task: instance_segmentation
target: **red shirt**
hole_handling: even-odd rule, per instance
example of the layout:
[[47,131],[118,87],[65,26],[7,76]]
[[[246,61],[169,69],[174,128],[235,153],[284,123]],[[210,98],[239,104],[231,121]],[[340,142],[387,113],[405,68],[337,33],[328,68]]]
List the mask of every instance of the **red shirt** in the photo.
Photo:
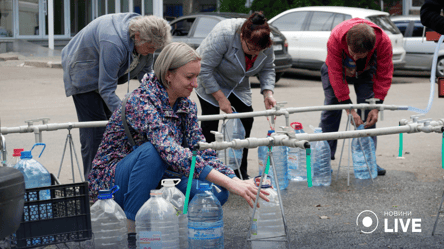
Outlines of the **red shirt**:
[[245,54],[246,70],[247,71],[252,67],[254,63],[258,56],[256,56],[252,59],[250,59],[250,56],[246,54]]
[[375,24],[367,20],[358,18],[354,18],[345,21],[336,26],[332,31],[327,44],[327,54],[326,63],[328,67],[329,80],[334,91],[335,95],[340,102],[350,99],[349,94],[350,93],[347,82],[343,76],[342,53],[344,52],[350,57],[346,40],[346,35],[352,26],[362,23],[366,23],[374,29],[376,36],[376,41],[373,50],[369,52],[366,59],[364,68],[367,68],[370,59],[374,52],[377,51],[377,58],[376,63],[377,69],[373,79],[373,89],[375,97],[383,101],[391,85],[394,67],[392,60],[392,48],[391,41],[387,34],[379,27]]

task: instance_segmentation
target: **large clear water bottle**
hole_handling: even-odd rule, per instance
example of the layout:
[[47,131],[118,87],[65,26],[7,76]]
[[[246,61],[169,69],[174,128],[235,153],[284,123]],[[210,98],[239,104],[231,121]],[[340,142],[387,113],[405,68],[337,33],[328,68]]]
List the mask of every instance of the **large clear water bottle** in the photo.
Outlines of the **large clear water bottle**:
[[[323,140],[324,141],[316,141],[310,143],[311,147],[312,157],[312,182],[313,186],[331,186],[331,154],[329,145],[327,141]],[[322,133],[322,128],[318,127],[314,129],[314,133]]]
[[[274,165],[275,167],[279,184],[279,188],[282,190],[287,188],[289,183],[287,158],[288,154],[288,148],[285,146],[274,146],[272,148]],[[259,146],[258,149],[259,174],[262,174],[263,170],[267,163],[268,157],[267,159],[268,146]],[[270,168],[268,174],[271,178],[273,187],[277,188],[275,182],[274,173],[272,168]],[[274,130],[268,130],[268,136],[271,136],[272,133],[274,133]],[[271,166],[271,160],[270,163]]]
[[[377,175],[377,170],[375,150],[375,146],[372,137],[361,137],[359,138],[353,138],[352,143],[352,155],[354,171],[355,178],[360,179],[370,179],[370,175],[367,166],[366,159],[371,172],[371,177],[376,179]],[[361,130],[365,129],[363,124],[356,129]],[[362,149],[360,145],[359,140],[361,141]]]
[[[285,243],[273,241],[257,241],[253,239],[273,238],[281,236],[285,236],[285,230],[277,193],[271,186],[271,181],[268,175],[268,179],[264,179],[262,185],[262,190],[268,193],[267,197],[271,201],[267,202],[260,198],[258,201],[260,208],[257,208],[253,219],[252,229],[251,230],[252,248],[256,249],[269,248],[285,248]],[[261,177],[259,176],[254,179],[256,186],[259,186]],[[252,217],[253,210],[254,209],[250,208],[250,217]]]
[[183,214],[183,212],[185,197],[183,193],[179,189],[175,187],[181,180],[179,179],[163,179],[161,182],[162,186],[161,190],[164,198],[168,201],[176,208],[178,216],[179,228],[179,244],[181,249],[185,249],[188,248],[188,218],[186,214]]
[[106,190],[99,190],[98,199],[91,207],[91,221],[92,231],[94,235],[94,244],[96,249],[118,249],[122,248],[124,249],[128,248],[127,233],[128,235],[127,224],[127,218],[123,210],[113,199],[113,194],[120,189],[115,185],[112,189]]
[[163,194],[161,190],[153,189],[150,193],[150,197],[139,210],[136,215],[135,226],[136,224],[137,242],[137,248],[162,248],[175,249],[179,248],[179,226],[177,212],[172,204],[162,197]]
[[[224,141],[231,141],[235,139],[245,139],[245,130],[240,119],[229,119],[226,124],[225,129],[222,130],[222,134],[224,135]],[[218,157],[229,167],[234,170],[238,170],[241,164],[243,152],[243,149],[237,149],[227,148],[226,150],[222,150],[218,151]],[[225,160],[225,152],[227,152],[228,158],[228,164]]]
[[224,249],[224,234],[223,211],[220,202],[214,195],[212,191],[212,184],[204,183],[199,182],[198,187],[203,192],[196,194],[189,204],[188,215],[188,240],[190,249],[205,249],[203,248],[212,249]]
[[[20,161],[13,167],[18,170],[24,175],[25,181],[25,185],[26,189],[51,186],[51,176],[47,169],[41,164],[32,157],[32,151],[35,146],[44,146],[39,156],[40,157],[47,146],[43,143],[36,143],[30,151],[22,151],[21,154]],[[24,209],[24,217],[25,221],[32,221],[41,220],[49,218],[52,218],[52,207],[50,203],[46,204],[34,205],[29,205],[29,207]],[[51,199],[50,190],[48,189],[46,190],[42,190],[35,194],[36,195],[31,194],[25,195],[25,201],[47,200]],[[26,199],[28,195],[30,199]],[[40,208],[41,212],[38,212]]]
[[[296,147],[290,147],[288,153],[288,171],[289,171],[288,175],[290,180],[293,181],[307,181],[306,157],[306,152],[304,149]],[[290,124],[293,129],[294,129],[296,134],[298,134],[305,133],[302,124],[298,122],[294,122]]]

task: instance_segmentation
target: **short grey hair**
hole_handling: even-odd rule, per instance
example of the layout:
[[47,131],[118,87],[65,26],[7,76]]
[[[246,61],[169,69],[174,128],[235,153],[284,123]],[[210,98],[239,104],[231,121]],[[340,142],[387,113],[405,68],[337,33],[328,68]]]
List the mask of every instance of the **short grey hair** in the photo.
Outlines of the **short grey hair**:
[[140,45],[144,43],[153,43],[156,47],[160,48],[171,42],[171,27],[167,21],[163,19],[152,15],[147,16],[139,16],[134,18],[130,21],[129,28],[130,38],[135,39],[136,32],[140,33],[141,42],[135,45]]
[[201,57],[196,51],[188,45],[182,42],[174,42],[165,46],[157,58],[154,65],[154,70],[155,74],[161,83],[167,88],[169,87],[170,83],[165,80],[168,71],[174,72],[177,69],[193,61],[200,61]]

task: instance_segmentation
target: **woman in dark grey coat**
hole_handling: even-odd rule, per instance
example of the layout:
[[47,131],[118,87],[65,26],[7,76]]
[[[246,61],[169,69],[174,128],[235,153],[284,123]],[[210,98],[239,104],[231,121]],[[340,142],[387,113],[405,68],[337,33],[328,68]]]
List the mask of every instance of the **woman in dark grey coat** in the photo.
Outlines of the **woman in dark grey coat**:
[[[198,78],[198,87],[196,91],[200,101],[203,115],[219,114],[220,110],[226,113],[232,113],[232,106],[238,112],[253,112],[251,97],[252,93],[249,80],[250,76],[258,75],[266,109],[274,107],[276,103],[273,94],[275,81],[274,56],[270,30],[265,17],[261,12],[255,12],[247,19],[229,19],[219,22],[204,40],[197,50],[202,57],[200,74]],[[207,142],[215,141],[214,135],[209,132],[218,130],[218,121],[204,121],[200,123]],[[248,149],[244,149],[240,170],[243,178],[248,180],[247,165]],[[242,122],[246,132],[245,136],[249,138],[254,118],[243,118]]]

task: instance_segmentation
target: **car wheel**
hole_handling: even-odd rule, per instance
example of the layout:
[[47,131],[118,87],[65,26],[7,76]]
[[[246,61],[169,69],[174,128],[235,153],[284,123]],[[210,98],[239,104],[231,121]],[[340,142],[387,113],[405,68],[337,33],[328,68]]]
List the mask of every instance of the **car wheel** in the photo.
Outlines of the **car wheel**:
[[437,61],[436,70],[436,77],[444,77],[444,55],[443,57],[439,57]]
[[275,82],[276,84],[278,82],[283,75],[285,73],[282,72],[280,73],[276,73]]

